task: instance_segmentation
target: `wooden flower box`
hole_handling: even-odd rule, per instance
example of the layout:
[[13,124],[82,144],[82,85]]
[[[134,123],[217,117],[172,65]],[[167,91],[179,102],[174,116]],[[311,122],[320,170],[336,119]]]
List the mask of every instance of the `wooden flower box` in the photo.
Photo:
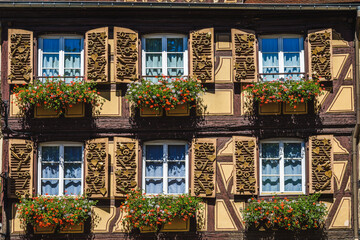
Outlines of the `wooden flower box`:
[[306,103],[302,103],[296,104],[296,108],[295,108],[289,104],[288,103],[284,103],[283,106],[283,114],[307,114],[308,112],[308,104]]
[[[64,116],[69,118],[80,117],[84,117],[85,115],[85,104],[83,103],[78,103],[71,107],[66,108],[64,115]],[[35,107],[34,116],[36,118],[57,118],[61,115],[60,114],[53,110],[50,110],[46,109],[42,106],[38,107],[37,106]]]
[[154,110],[156,109],[144,108],[140,108],[140,116],[143,117],[159,117],[163,115],[163,113],[162,109]]
[[190,111],[189,104],[181,104],[179,105],[178,105],[173,109],[166,111],[166,116],[188,116],[190,115]]
[[35,226],[34,230],[34,234],[53,234],[55,232],[55,228],[54,226],[50,226],[46,227]]
[[[178,217],[172,220],[171,224],[169,223],[166,224],[161,227],[160,232],[186,232],[190,230],[190,219],[187,219],[185,222],[182,218]],[[151,227],[145,227],[139,232],[144,233],[152,233],[157,232]]]
[[79,225],[81,224],[74,225],[66,224],[64,228],[58,232],[61,233],[83,233],[84,231],[84,224]]
[[281,114],[281,103],[269,103],[267,104],[263,104],[261,107],[259,103],[259,114],[262,115],[277,115]]

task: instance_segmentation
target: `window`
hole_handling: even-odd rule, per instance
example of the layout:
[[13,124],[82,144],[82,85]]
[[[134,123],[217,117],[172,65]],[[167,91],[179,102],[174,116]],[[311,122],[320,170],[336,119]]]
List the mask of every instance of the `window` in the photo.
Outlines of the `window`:
[[262,194],[281,193],[305,193],[305,157],[304,142],[297,140],[286,140],[282,141],[262,141],[260,148],[260,180],[261,178],[260,191]]
[[82,194],[83,190],[83,144],[67,143],[62,144],[56,143],[47,143],[45,144],[41,144],[39,150],[38,163],[39,169],[38,174],[39,178],[38,185],[38,192],[42,195],[48,194],[51,195],[66,195],[64,194],[75,195]]
[[[39,75],[48,77],[53,76],[83,76],[84,63],[83,62],[84,57],[83,44],[83,38],[74,36],[48,36],[39,39]],[[65,78],[67,82],[74,79],[72,78]]]
[[188,193],[188,149],[186,143],[178,142],[166,141],[166,143],[160,142],[147,143],[144,145],[143,164],[143,188],[147,194],[177,194]]
[[[187,38],[181,35],[172,35],[154,35],[146,36],[142,41],[143,48],[142,53],[142,57],[143,75],[150,76],[159,76],[163,75],[170,76],[179,76],[188,75],[188,57],[187,42]],[[148,79],[154,79],[153,77]]]
[[304,65],[304,46],[302,37],[294,36],[269,36],[265,37],[261,37],[260,42],[259,65],[260,73],[264,81],[268,81],[277,80],[282,78],[287,79],[299,80],[302,76],[302,74],[305,70]]

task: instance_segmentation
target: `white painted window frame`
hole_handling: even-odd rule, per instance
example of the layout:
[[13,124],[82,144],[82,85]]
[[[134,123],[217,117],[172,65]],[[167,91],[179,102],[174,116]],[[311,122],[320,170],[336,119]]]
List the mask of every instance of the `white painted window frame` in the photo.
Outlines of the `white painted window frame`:
[[[80,76],[84,76],[84,39],[82,36],[78,35],[47,35],[39,37],[38,56],[38,75],[42,77],[43,63],[43,40],[46,39],[59,39],[59,73],[60,76],[64,76],[65,66],[65,56],[66,52],[64,51],[65,45],[65,39],[80,39],[81,41],[81,49],[82,49],[80,54],[81,66]],[[55,51],[54,54],[56,54]],[[68,53],[71,54],[73,53]],[[53,76],[56,77],[58,76]]]
[[[64,180],[66,180],[64,177],[64,147],[73,146],[81,147],[82,149],[81,173],[81,179],[76,179],[77,180],[81,180],[81,194],[83,194],[84,182],[84,144],[80,143],[64,142],[49,142],[45,143],[41,143],[39,147],[38,156],[38,194],[41,195],[46,195],[41,193],[41,182],[43,179],[47,179],[51,180],[51,178],[42,178],[42,158],[41,160],[42,152],[42,147],[47,146],[58,146],[59,148],[59,155],[60,153],[59,160],[59,178],[54,178],[54,180],[59,180],[59,192],[58,196],[62,196],[67,194],[64,194]],[[58,163],[56,162],[46,162],[49,163]],[[74,163],[81,163],[79,162],[71,162]],[[75,178],[70,179],[75,180]],[[70,196],[70,193],[66,193],[69,194]]]
[[[305,143],[303,140],[293,139],[281,139],[277,140],[273,139],[268,139],[270,140],[264,140],[260,141],[259,156],[259,173],[260,179],[259,177],[260,193],[262,195],[287,194],[289,195],[293,194],[296,195],[301,194],[305,194],[306,188],[306,161],[305,150]],[[262,176],[263,178],[262,169],[262,160],[263,162],[262,153],[262,144],[265,143],[277,143],[279,144],[280,170],[279,168],[280,180],[280,191],[278,192],[266,192],[262,190],[263,186],[262,185]],[[302,181],[302,191],[295,192],[289,191],[285,191],[284,168],[284,143],[301,143],[301,165],[302,175],[301,173]]]
[[[284,38],[298,38],[300,46],[302,49],[300,52],[300,72],[305,72],[305,66],[304,45],[304,40],[303,36],[299,35],[289,34],[280,34],[278,35],[270,35],[260,36],[259,39],[259,73],[264,73],[263,70],[263,65],[262,44],[262,39],[270,39],[277,38],[278,40],[278,47],[279,53],[278,51],[279,57],[279,77],[285,77],[285,75],[291,75],[291,73],[283,74],[280,73],[284,73],[284,67],[285,69],[284,62],[283,41]],[[262,77],[266,77],[268,75],[261,75]],[[299,76],[303,77],[303,73]]]
[[[154,141],[146,142],[143,146],[142,179],[142,186],[143,192],[147,193],[146,192],[146,160],[146,146],[153,145],[162,145],[163,147],[163,159],[157,162],[163,162],[163,173],[162,177],[163,181],[163,192],[162,194],[170,195],[174,195],[183,194],[183,193],[168,193],[168,145],[181,145],[185,146],[185,191],[184,193],[189,193],[189,150],[188,143],[184,141],[166,140],[157,140],[159,141]],[[155,177],[157,178],[151,177],[148,178],[153,179],[161,179],[157,177]],[[155,162],[154,160],[150,160],[150,162]],[[149,195],[154,195],[150,193],[149,193]],[[175,177],[169,177],[172,178],[177,178]]]
[[[183,56],[184,72],[183,76],[187,76],[188,74],[188,38],[186,35],[180,34],[172,34],[160,33],[158,34],[152,34],[144,35],[142,38],[142,75],[146,77],[146,54],[147,52],[145,51],[146,47],[146,39],[153,38],[161,38],[162,40],[162,52],[151,52],[151,54],[162,54],[162,74],[166,76],[168,67],[167,66],[167,53],[168,55],[167,48],[167,38],[182,38],[183,40],[183,45],[184,49]],[[177,53],[181,53],[179,52],[170,52],[170,54]]]

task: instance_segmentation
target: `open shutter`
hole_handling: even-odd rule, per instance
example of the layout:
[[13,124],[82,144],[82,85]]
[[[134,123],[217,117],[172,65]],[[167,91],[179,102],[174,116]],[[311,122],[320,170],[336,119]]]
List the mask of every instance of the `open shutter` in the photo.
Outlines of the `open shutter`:
[[138,75],[139,61],[138,63],[139,56],[139,52],[138,33],[130,29],[124,28],[116,27],[114,28],[115,50],[115,82],[121,82],[128,83],[136,80],[140,77]]
[[129,190],[138,187],[138,141],[134,139],[128,138],[114,138],[114,152],[113,156],[115,156],[113,159],[112,165],[114,169],[114,181],[112,185],[116,187],[115,188],[114,195],[118,197],[124,197]]
[[190,32],[189,48],[190,56],[190,76],[195,78],[203,82],[214,82],[215,77],[214,76],[214,28],[206,28],[208,29],[203,29],[196,31]]
[[16,198],[26,196],[32,196],[33,186],[33,142],[29,140],[17,139],[10,139],[9,142],[9,197]]
[[108,165],[108,138],[100,138],[98,139],[93,139],[86,142],[85,153],[85,191],[88,196],[93,198],[97,198],[108,197],[109,191],[108,186],[109,184],[108,179],[108,172],[109,174]]
[[191,196],[208,197],[215,197],[216,165],[216,139],[210,138],[198,138],[193,140],[192,145],[192,156],[191,191]]
[[310,76],[317,76],[321,80],[329,81],[333,79],[332,72],[332,29],[328,29],[324,30],[318,31],[313,30],[308,32],[308,39],[309,45],[308,50],[309,62],[309,66]]
[[233,136],[233,143],[234,147],[233,152],[234,175],[233,182],[234,180],[233,194],[239,194],[255,195],[258,193],[257,168],[257,157],[256,138],[252,137],[238,136]]
[[257,73],[256,42],[256,37],[254,32],[245,30],[231,29],[232,38],[232,42],[233,46],[232,51],[234,66],[234,80],[238,82],[257,82]]
[[104,83],[109,81],[108,76],[108,27],[103,27],[105,28],[100,28],[91,30],[86,32],[85,47],[85,53],[86,53],[85,57],[86,61],[85,70],[85,76],[88,81],[99,82],[99,83],[104,82]]
[[17,29],[8,29],[8,64],[9,62],[8,71],[8,82],[11,84],[21,84],[31,82],[33,79],[33,44],[34,46],[33,37],[33,32],[25,30]]
[[312,193],[316,192],[327,193],[333,193],[334,186],[333,173],[333,137],[332,135],[321,135],[317,136],[311,136],[309,139],[309,152],[310,164],[309,171],[310,187],[309,192]]

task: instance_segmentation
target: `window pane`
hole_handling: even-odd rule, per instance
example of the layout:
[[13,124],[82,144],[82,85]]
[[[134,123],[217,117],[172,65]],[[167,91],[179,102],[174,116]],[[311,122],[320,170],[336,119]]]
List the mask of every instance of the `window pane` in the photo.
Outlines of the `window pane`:
[[183,54],[168,54],[167,57],[167,67],[180,67],[180,68],[184,67],[183,58]]
[[59,54],[43,54],[43,60],[42,67],[45,68],[53,68],[55,69],[59,68]]
[[81,55],[79,54],[65,54],[65,68],[81,68]]
[[[79,69],[65,69],[64,72],[65,74],[63,75],[68,76],[74,76],[74,77],[82,75],[80,74],[81,70]],[[77,79],[75,78],[69,78],[71,79],[70,81],[68,77],[67,79],[66,77],[65,82],[68,83],[71,81],[75,81]]]
[[146,148],[146,160],[163,160],[163,146],[161,145],[147,145]]
[[168,182],[168,193],[185,193],[185,179],[169,179]]
[[184,70],[182,68],[176,69],[170,69],[169,67],[167,75],[170,76],[180,76],[184,75]]
[[278,67],[279,65],[279,58],[277,53],[273,53],[269,54],[271,53],[265,54],[266,53],[262,54],[263,62],[263,67]]
[[262,177],[262,191],[267,192],[273,192],[280,191],[280,181],[279,177]]
[[67,163],[65,163],[64,166],[64,177],[67,178],[81,178],[82,168],[81,169],[81,164]]
[[285,191],[302,191],[302,178],[300,177],[285,177]]
[[75,195],[80,195],[81,193],[81,181],[79,180],[65,180],[64,183],[64,194]]
[[300,143],[284,143],[284,157],[287,158],[301,158],[301,152],[302,144]]
[[82,48],[81,50],[81,39],[65,39],[65,46],[64,51],[67,52],[81,52]]
[[163,184],[162,180],[147,179],[145,189],[146,193],[151,194],[158,194],[163,193]]
[[42,180],[41,183],[41,194],[43,195],[47,194],[52,195],[58,195],[59,193],[59,181],[57,180]]
[[146,39],[146,50],[144,51],[149,52],[162,52],[162,39],[160,38],[150,38],[152,39],[148,38],[150,39]]
[[184,177],[185,175],[185,162],[169,162],[168,165],[168,176],[171,177]]
[[284,174],[287,175],[298,174],[302,174],[301,160],[285,160],[284,163]]
[[46,163],[42,163],[42,168],[41,177],[44,178],[58,178],[59,176],[59,164],[55,163],[57,164]]
[[59,147],[57,146],[43,146],[42,149],[41,156],[41,160],[44,161],[59,161]]
[[185,145],[168,145],[168,159],[171,160],[185,160]]
[[160,54],[146,54],[146,67],[153,67],[151,68],[160,67],[161,69],[162,65],[162,55]]
[[[162,75],[162,69],[146,69],[146,75],[149,76],[158,76]],[[157,80],[156,81],[157,83]]]
[[167,51],[170,52],[182,52],[184,51],[183,44],[183,39],[181,38],[168,38],[167,41]]
[[60,48],[59,43],[59,39],[43,39],[43,52],[59,52]]
[[296,67],[300,67],[300,54],[298,53],[284,53],[284,64],[285,68],[287,66]]
[[276,38],[274,39],[262,39],[262,52],[278,52],[278,39]]
[[50,77],[51,76],[58,76],[59,74],[59,73],[58,69],[43,69],[42,74],[42,76],[46,76]]
[[263,160],[262,163],[262,174],[278,174],[280,173],[279,169],[280,169],[279,165],[279,161],[277,160]]
[[297,38],[284,38],[283,41],[283,48],[284,52],[299,52],[300,50],[299,39]]
[[146,162],[146,167],[145,176],[148,177],[162,177],[163,175],[163,165],[162,163]]
[[278,158],[279,156],[279,144],[277,143],[262,143],[262,156],[260,157],[267,158]]
[[65,146],[64,149],[64,161],[82,161],[82,147],[78,146]]

